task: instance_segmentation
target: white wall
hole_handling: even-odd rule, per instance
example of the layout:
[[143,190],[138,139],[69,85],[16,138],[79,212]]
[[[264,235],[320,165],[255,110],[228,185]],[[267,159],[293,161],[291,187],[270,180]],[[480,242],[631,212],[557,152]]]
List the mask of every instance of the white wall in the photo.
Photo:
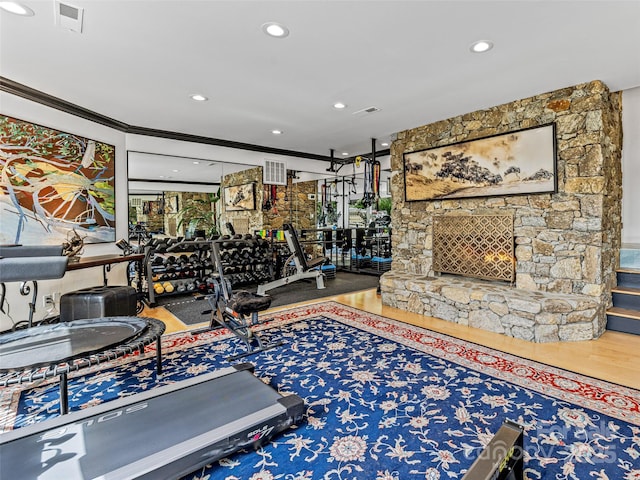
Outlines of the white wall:
[[[77,134],[116,146],[116,238],[127,238],[127,214],[128,210],[125,135],[121,132],[6,93],[0,91],[0,105],[2,114],[63,131]],[[92,268],[69,272],[60,280],[38,281],[38,297],[34,319],[38,320],[47,316],[41,300],[44,295],[55,293],[63,293],[85,287],[102,284],[102,268]],[[0,331],[10,328],[14,322],[28,319],[28,303],[32,297],[19,295],[19,283],[8,283],[7,288],[8,315],[0,313]],[[83,256],[92,256],[110,253],[121,253],[113,243],[89,244],[85,247]],[[109,273],[109,281],[113,284],[124,284],[126,277],[125,265],[120,265]]]
[[623,219],[622,244],[640,244],[640,190],[639,186],[640,176],[640,87],[623,91],[622,99],[623,105],[623,142],[622,163],[623,185],[622,214]]

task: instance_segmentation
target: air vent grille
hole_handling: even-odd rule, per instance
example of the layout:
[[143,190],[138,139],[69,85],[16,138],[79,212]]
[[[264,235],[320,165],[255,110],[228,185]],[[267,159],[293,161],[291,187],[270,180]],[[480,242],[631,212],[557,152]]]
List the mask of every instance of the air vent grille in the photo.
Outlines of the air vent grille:
[[371,106],[354,112],[353,111],[352,115],[360,116],[362,115],[366,115],[380,111],[380,108],[373,106]]
[[287,185],[287,174],[286,163],[281,161],[269,160],[265,159],[264,163],[263,174],[263,183],[270,185]]
[[56,25],[64,29],[73,31],[78,33],[82,33],[83,23],[84,8],[76,7],[72,5],[58,1],[55,1],[55,17]]

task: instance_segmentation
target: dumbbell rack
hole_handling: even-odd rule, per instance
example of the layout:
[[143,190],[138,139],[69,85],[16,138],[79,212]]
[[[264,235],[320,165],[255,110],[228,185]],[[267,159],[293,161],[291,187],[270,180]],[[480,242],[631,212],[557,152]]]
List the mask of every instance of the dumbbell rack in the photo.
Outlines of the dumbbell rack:
[[266,283],[274,278],[274,255],[271,243],[259,236],[246,235],[236,235],[232,238],[223,238],[218,240],[219,250],[224,276],[234,287],[241,285]]
[[157,298],[196,292],[207,293],[212,277],[217,276],[211,256],[211,241],[202,240],[188,241],[172,238],[149,242],[145,247],[145,262],[146,290],[149,305],[155,306]]
[[[149,306],[155,306],[158,298],[191,293],[211,293],[214,284],[213,280],[218,277],[217,268],[211,255],[211,240],[201,240],[189,241],[170,238],[168,239],[152,239],[145,247],[145,284],[143,288],[146,292]],[[271,243],[257,236],[245,235],[236,235],[232,237],[218,239],[222,266],[225,277],[233,287],[244,285],[265,283],[274,279],[274,255]],[[171,284],[169,292],[165,284]]]

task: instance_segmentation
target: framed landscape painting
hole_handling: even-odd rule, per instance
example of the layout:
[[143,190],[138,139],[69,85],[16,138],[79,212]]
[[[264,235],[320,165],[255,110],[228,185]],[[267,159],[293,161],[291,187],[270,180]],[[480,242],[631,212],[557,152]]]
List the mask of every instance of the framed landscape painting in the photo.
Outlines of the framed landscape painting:
[[555,123],[542,126],[404,154],[405,201],[415,201],[544,193],[552,193],[557,191]]
[[246,184],[235,186],[229,186],[224,188],[224,206],[226,211],[242,211],[255,210],[255,184],[253,183]]
[[81,237],[85,243],[115,242],[115,146],[70,133],[60,131],[7,116],[0,115],[0,239],[0,244],[62,244],[74,235]]

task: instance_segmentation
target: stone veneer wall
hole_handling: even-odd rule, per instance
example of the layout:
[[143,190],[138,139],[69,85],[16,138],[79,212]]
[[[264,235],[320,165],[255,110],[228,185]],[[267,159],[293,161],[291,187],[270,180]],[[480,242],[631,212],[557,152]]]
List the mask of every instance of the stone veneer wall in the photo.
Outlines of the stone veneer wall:
[[[249,223],[249,228],[248,233],[253,233],[254,231],[262,229],[263,220],[262,209],[262,199],[261,195],[263,190],[262,175],[262,167],[255,167],[250,169],[225,175],[221,181],[221,192],[222,196],[221,209],[221,228],[222,232],[227,233],[225,225],[228,221],[233,224],[233,220],[239,218],[248,219]],[[242,185],[249,183],[255,183],[256,209],[251,211],[227,211],[224,207],[224,193],[225,187]],[[240,233],[246,233],[248,232],[237,232]]]
[[[382,299],[384,304],[534,341],[577,340],[596,338],[603,332],[606,324],[605,310],[610,304],[610,290],[614,286],[621,238],[621,202],[622,194],[621,151],[621,93],[611,93],[601,81],[594,81],[445,120],[399,133],[391,148],[392,184],[393,268],[381,278]],[[556,123],[558,193],[549,194],[412,202],[404,202],[403,153],[410,152],[552,123]],[[508,213],[515,215],[516,286],[446,275],[434,278],[432,268],[432,216],[444,214],[489,214]]]
[[286,186],[277,186],[277,200],[275,206],[268,210],[263,210],[264,195],[270,192],[270,185],[264,185],[262,181],[262,166],[226,175],[222,181],[221,188],[255,182],[256,204],[256,210],[248,212],[225,211],[223,206],[222,223],[238,218],[249,218],[249,232],[252,233],[257,230],[266,229],[282,229],[283,224],[292,222],[297,229],[311,229],[316,227],[316,201],[309,198],[309,194],[317,194],[317,182],[313,181],[293,183],[290,187],[288,195]]
[[[298,229],[312,229],[316,228],[316,200],[308,198],[310,194],[317,195],[317,181],[310,181],[294,183],[289,187],[289,194],[286,186],[277,186],[277,198],[276,205],[269,210],[264,210],[263,221],[263,228],[268,229],[282,229],[283,223],[292,223]],[[265,188],[270,189],[269,184]]]

